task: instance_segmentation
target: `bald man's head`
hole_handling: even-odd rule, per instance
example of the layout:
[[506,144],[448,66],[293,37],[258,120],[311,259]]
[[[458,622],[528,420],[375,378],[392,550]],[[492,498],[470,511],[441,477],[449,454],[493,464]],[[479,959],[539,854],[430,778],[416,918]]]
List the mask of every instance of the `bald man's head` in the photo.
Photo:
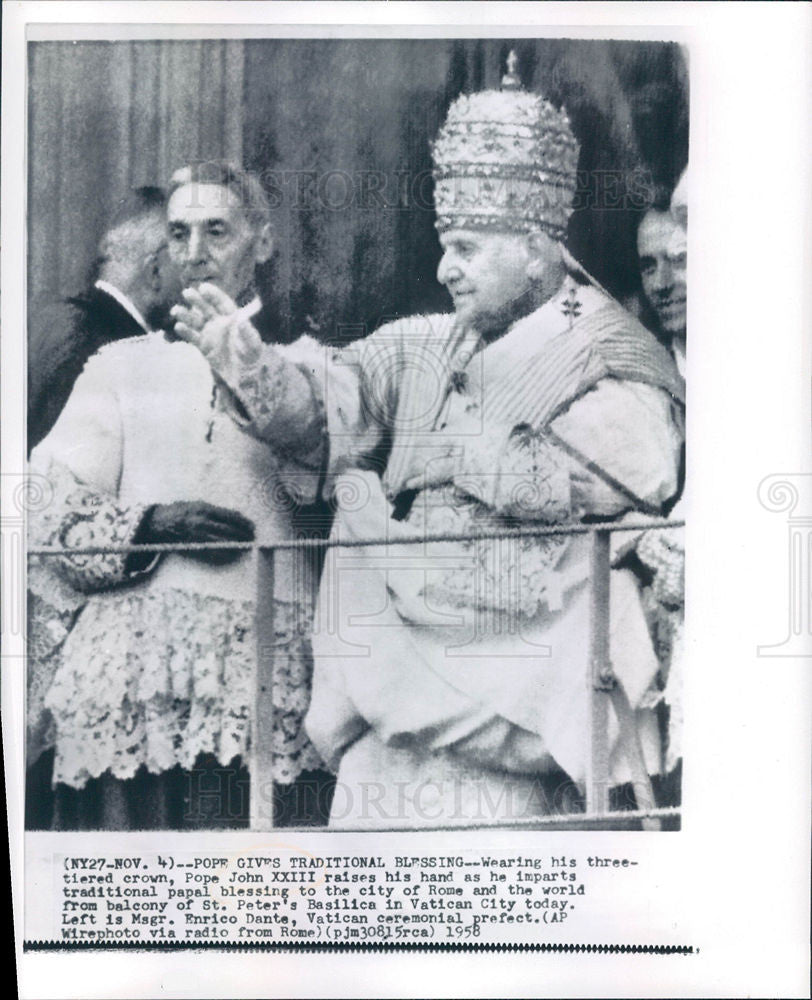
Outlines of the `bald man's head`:
[[112,284],[126,295],[140,311],[152,328],[164,327],[168,320],[168,310],[179,299],[180,285],[176,270],[168,255],[166,228],[166,197],[160,189],[151,187],[134,190],[120,203],[110,227],[100,241],[96,276]]

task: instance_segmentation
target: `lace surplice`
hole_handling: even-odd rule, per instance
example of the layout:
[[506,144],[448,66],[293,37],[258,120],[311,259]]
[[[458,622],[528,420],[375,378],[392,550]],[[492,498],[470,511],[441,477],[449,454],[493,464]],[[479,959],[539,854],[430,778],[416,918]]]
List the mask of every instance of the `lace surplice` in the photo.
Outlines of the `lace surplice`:
[[[78,787],[107,769],[117,778],[132,778],[142,764],[155,774],[177,765],[192,769],[198,753],[212,753],[222,765],[249,750],[255,655],[254,604],[176,590],[150,592],[148,588],[121,591],[102,601],[90,601],[82,614],[82,627],[73,631],[64,644],[61,663],[45,700],[56,720],[59,734],[54,780]],[[310,661],[308,638],[293,607],[277,601],[275,605],[276,631],[273,694],[275,716],[273,730],[274,780],[291,783],[301,770],[320,764],[301,726],[309,699]],[[126,637],[121,636],[123,621],[127,622]]]

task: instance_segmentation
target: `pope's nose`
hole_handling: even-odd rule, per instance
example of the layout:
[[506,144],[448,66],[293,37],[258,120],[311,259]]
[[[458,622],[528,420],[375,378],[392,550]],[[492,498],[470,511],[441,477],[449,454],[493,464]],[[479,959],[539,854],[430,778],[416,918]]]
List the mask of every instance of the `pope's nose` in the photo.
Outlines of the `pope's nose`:
[[457,262],[447,254],[444,254],[439,263],[437,273],[438,282],[444,285],[454,284],[462,278],[462,272]]

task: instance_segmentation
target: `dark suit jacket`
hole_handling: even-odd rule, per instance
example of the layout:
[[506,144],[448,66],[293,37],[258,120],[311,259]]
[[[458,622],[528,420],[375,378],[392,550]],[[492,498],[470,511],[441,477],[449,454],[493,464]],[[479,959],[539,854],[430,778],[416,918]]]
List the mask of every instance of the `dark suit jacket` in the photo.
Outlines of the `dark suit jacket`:
[[257,330],[263,342],[271,344],[283,344],[288,342],[284,336],[284,324],[277,310],[263,303],[259,312],[251,318],[251,323]]
[[28,452],[44,438],[57,419],[71,392],[74,384],[89,357],[105,344],[115,340],[144,334],[145,330],[114,298],[102,290],[92,287],[86,292],[59,302],[32,307],[29,325],[28,360]]

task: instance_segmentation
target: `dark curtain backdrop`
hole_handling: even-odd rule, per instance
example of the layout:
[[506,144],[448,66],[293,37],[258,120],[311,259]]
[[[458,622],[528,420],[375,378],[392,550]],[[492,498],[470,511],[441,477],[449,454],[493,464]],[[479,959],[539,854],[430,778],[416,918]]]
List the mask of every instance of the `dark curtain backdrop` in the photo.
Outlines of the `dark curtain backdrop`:
[[229,156],[260,172],[272,200],[278,250],[259,276],[261,291],[276,315],[281,341],[307,331],[326,339],[356,338],[387,317],[450,307],[434,276],[439,255],[433,224],[429,145],[457,94],[499,85],[508,50],[517,48],[524,85],[566,106],[581,144],[579,205],[570,225],[570,247],[600,281],[621,297],[634,291],[637,281],[633,241],[637,217],[653,182],[671,186],[687,160],[687,73],[682,52],[675,44],[509,39],[501,40],[293,40],[30,43],[29,193],[29,302],[72,294],[83,287],[100,237],[116,201],[132,186],[165,183],[174,168],[192,159]]
[[117,204],[130,188],[146,185],[164,186],[175,168],[192,159],[217,156],[242,157],[243,53],[242,41],[36,42],[29,45],[29,302],[62,297],[82,290],[106,225]]
[[640,210],[654,185],[672,186],[687,161],[687,74],[682,54],[676,44],[526,40],[248,41],[245,46],[246,108],[244,142],[246,165],[261,171],[275,200],[279,253],[262,277],[263,291],[276,310],[282,340],[308,330],[328,339],[345,339],[370,330],[386,317],[449,308],[450,302],[434,277],[440,253],[433,225],[430,146],[451,101],[461,93],[499,86],[509,50],[517,49],[523,84],[566,106],[582,146],[577,210],[571,220],[569,246],[595,276],[620,297],[628,296],[638,285],[634,236]]

